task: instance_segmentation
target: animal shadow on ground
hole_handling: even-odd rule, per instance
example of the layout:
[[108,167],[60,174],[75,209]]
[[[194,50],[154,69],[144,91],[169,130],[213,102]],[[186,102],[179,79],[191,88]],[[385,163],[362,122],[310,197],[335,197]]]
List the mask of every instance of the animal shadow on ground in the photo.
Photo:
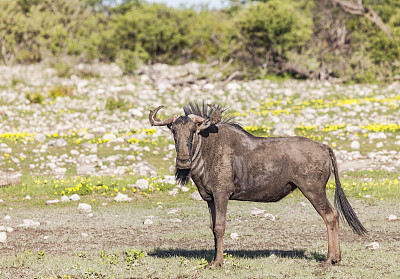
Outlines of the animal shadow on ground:
[[[227,250],[226,253],[239,258],[257,258],[268,257],[274,255],[281,258],[304,259],[311,260],[315,260],[319,262],[326,260],[326,256],[322,254],[316,252],[312,252],[306,255],[305,250],[295,250]],[[212,260],[214,256],[214,250],[198,249],[191,250],[181,249],[173,249],[175,248],[165,249],[157,248],[147,254],[150,256],[160,258],[180,257],[191,258],[204,258],[208,261]]]

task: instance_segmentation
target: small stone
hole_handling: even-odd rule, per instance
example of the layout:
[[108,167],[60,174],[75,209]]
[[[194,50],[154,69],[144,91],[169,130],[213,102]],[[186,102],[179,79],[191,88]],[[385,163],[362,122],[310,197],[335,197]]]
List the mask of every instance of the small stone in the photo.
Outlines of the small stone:
[[196,191],[191,194],[191,198],[194,200],[201,201],[203,200],[199,192],[197,191]]
[[262,210],[255,207],[252,207],[250,212],[250,216],[253,217],[255,217],[260,216],[265,214],[265,210]]
[[86,233],[81,233],[81,236],[84,237],[88,237],[88,234]]
[[59,147],[63,147],[67,146],[68,143],[63,139],[61,138],[57,139],[53,139],[49,140],[48,145],[49,146]]
[[61,202],[70,202],[70,198],[69,197],[64,195],[65,196],[63,196],[60,198]]
[[42,134],[35,134],[33,137],[35,141],[40,142],[45,142],[46,140],[46,135]]
[[91,205],[84,203],[79,203],[78,207],[78,211],[79,210],[86,212],[86,213],[90,213],[92,209]]
[[168,194],[174,196],[175,198],[176,195],[176,193],[177,195],[179,191],[178,188],[173,188],[173,190],[169,191]]
[[391,215],[386,219],[389,221],[396,221],[400,219],[395,215]]
[[351,144],[351,146],[350,144],[351,149],[360,149],[360,143],[356,140],[354,140]]
[[138,179],[135,184],[135,187],[141,190],[143,190],[148,189],[149,183],[146,179]]
[[44,236],[43,239],[46,240],[50,237],[47,236]]
[[47,205],[59,203],[61,201],[57,199],[54,200],[50,200],[46,201],[46,203]]
[[11,227],[7,227],[6,230],[8,233],[12,233],[14,229]]
[[171,210],[166,214],[175,214],[179,212],[181,210],[177,209],[173,209]]
[[263,216],[263,218],[265,218],[267,220],[275,221],[276,219],[276,218],[273,214],[267,213],[266,212]]
[[72,156],[76,156],[80,154],[79,151],[75,150],[71,150],[70,153]]
[[25,200],[31,200],[31,198],[28,194],[25,198]]
[[121,193],[118,193],[116,197],[115,196],[114,201],[121,202],[131,202],[132,200],[132,198],[130,198],[126,195]]
[[12,218],[8,215],[7,214],[4,218],[4,220],[10,220]]
[[4,232],[0,232],[0,243],[5,243],[7,239],[7,234]]
[[188,192],[189,190],[189,188],[185,186],[182,186],[181,188],[182,192]]
[[230,238],[234,240],[238,239],[239,236],[238,233],[231,233],[230,236]]
[[21,224],[17,227],[27,228],[25,229],[30,228],[34,228],[40,226],[40,222],[34,221],[30,219],[24,219],[23,222],[23,224]]
[[377,148],[382,148],[384,146],[383,142],[378,142],[376,145]]
[[69,199],[73,201],[80,201],[80,198],[78,194],[74,194],[70,196]]
[[182,220],[177,218],[173,219],[170,221],[173,223],[182,223]]
[[86,215],[88,216],[86,217],[90,217],[90,218],[94,216],[93,213],[90,213]]
[[106,141],[111,141],[116,139],[117,138],[116,135],[112,134],[106,134],[101,138]]
[[0,203],[3,203],[5,201],[1,199],[0,198]]
[[104,127],[95,127],[97,128],[93,128],[92,133],[100,135],[102,135],[106,133],[106,128]]
[[144,115],[143,112],[137,109],[133,108],[132,108],[128,110],[128,113],[132,116],[138,117],[142,117]]
[[144,222],[145,225],[149,225],[153,224],[153,221],[150,219],[145,219]]
[[175,176],[167,175],[165,176],[164,177],[164,182],[168,184],[176,184],[176,181]]
[[379,248],[380,246],[378,242],[373,242],[371,243],[367,245],[366,244],[366,249],[370,249],[374,250]]

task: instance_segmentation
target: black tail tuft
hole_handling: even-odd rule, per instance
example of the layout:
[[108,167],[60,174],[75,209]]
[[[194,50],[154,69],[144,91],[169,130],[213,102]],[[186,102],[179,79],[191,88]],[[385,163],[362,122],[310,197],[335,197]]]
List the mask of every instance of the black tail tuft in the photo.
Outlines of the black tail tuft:
[[367,230],[364,227],[359,220],[357,216],[347,199],[341,185],[338,173],[336,158],[334,154],[332,149],[328,147],[333,166],[334,173],[336,186],[335,193],[334,204],[337,211],[338,211],[341,218],[346,220],[349,225],[353,230],[355,232],[360,235],[364,235],[367,234]]

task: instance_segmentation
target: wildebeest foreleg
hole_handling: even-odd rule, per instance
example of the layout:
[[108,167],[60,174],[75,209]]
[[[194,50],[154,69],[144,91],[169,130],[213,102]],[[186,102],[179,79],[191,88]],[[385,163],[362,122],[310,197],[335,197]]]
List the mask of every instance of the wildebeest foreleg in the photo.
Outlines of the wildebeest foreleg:
[[223,237],[225,232],[225,228],[227,208],[229,197],[224,195],[223,197],[219,196],[219,197],[214,196],[212,201],[209,201],[208,204],[211,220],[211,228],[214,234],[215,252],[214,260],[208,266],[222,266],[223,262]]

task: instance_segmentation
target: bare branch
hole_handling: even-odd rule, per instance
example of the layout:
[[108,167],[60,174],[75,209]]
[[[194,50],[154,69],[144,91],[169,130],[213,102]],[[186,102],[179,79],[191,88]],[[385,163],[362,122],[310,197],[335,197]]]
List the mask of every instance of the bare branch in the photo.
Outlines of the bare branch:
[[341,0],[330,0],[334,3],[341,9],[346,12],[350,14],[357,15],[362,15],[373,23],[380,29],[389,37],[393,40],[393,37],[388,27],[382,20],[378,14],[371,8],[367,7],[367,8],[363,6],[362,1],[363,0],[358,0],[357,3],[353,3]]

